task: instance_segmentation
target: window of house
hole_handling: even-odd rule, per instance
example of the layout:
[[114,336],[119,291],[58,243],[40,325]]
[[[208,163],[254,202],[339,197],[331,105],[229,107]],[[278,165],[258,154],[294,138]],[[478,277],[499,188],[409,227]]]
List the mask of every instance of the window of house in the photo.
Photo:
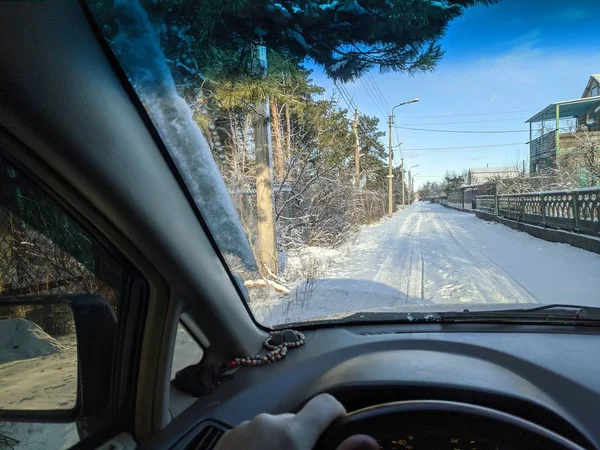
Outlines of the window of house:
[[598,85],[594,86],[593,86],[590,91],[590,96],[597,96],[599,95],[599,91],[600,89]]
[[[102,296],[117,314],[130,274],[114,254],[70,217],[61,207],[40,189],[18,168],[0,156],[0,381],[0,418],[3,411],[72,410],[77,405],[78,391],[78,353],[72,311],[67,307],[48,305],[11,306],[6,299],[24,295],[37,296],[57,294],[96,294]],[[0,448],[21,449],[58,449],[70,447],[95,430],[94,426],[82,427],[77,423],[33,423],[4,421],[0,420]],[[114,342],[106,342],[109,348],[114,347]]]

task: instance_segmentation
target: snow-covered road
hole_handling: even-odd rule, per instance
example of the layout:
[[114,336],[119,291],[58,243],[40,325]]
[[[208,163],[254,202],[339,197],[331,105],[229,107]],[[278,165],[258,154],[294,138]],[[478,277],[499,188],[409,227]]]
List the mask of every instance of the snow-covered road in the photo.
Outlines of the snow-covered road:
[[568,303],[600,306],[600,256],[565,244],[551,243],[511,229],[503,225],[481,220],[474,215],[423,202],[416,204],[373,226],[363,227],[356,241],[347,246],[344,258],[328,270],[320,279],[302,284],[289,296],[280,298],[265,319],[270,324],[296,321],[334,314],[363,311],[374,308],[395,308],[413,306],[435,310],[435,308],[486,303]]

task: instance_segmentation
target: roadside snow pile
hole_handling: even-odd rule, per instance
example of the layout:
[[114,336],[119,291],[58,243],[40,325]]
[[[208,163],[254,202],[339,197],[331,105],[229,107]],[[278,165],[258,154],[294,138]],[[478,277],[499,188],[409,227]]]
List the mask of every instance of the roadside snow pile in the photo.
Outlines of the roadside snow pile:
[[8,362],[38,357],[52,354],[64,350],[63,346],[57,341],[46,333],[36,323],[20,318],[0,320],[0,364]]
[[331,267],[344,261],[347,257],[347,251],[344,247],[337,249],[308,246],[300,249],[290,251],[284,256],[283,267],[283,278],[289,281],[295,281],[323,276],[322,275]]

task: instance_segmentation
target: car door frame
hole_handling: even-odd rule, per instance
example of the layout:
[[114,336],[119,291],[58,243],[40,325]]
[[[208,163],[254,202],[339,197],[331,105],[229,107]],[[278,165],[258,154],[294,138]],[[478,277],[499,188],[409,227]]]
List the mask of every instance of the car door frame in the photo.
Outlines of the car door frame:
[[[148,303],[143,322],[135,384],[122,379],[124,389],[135,389],[134,414],[131,418],[134,437],[141,442],[163,429],[170,420],[168,409],[171,363],[179,315],[184,308],[210,343],[205,354],[206,364],[216,364],[239,354],[255,354],[267,333],[252,317],[199,212],[168,157],[165,147],[124,73],[120,71],[101,37],[94,28],[82,3],[43,0],[38,2],[0,3],[0,29],[4,28],[0,50],[0,81],[9,88],[0,100],[0,143],[17,163],[23,165],[121,252],[140,272],[146,281]],[[139,319],[140,312],[131,312],[131,320]]]

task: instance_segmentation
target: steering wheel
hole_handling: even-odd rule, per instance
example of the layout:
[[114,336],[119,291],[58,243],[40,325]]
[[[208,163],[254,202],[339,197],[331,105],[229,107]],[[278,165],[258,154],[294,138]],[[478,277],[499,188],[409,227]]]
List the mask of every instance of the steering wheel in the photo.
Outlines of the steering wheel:
[[462,403],[446,401],[425,400],[421,401],[405,401],[382,404],[355,411],[333,423],[321,436],[314,449],[321,450],[333,450],[346,438],[356,434],[367,434],[378,440],[383,449],[394,448],[411,448],[415,450],[445,448],[449,448],[450,443],[472,443],[471,446],[459,448],[497,449],[502,450],[506,449],[583,450],[583,448],[567,439],[539,425],[509,414],[485,407]]

